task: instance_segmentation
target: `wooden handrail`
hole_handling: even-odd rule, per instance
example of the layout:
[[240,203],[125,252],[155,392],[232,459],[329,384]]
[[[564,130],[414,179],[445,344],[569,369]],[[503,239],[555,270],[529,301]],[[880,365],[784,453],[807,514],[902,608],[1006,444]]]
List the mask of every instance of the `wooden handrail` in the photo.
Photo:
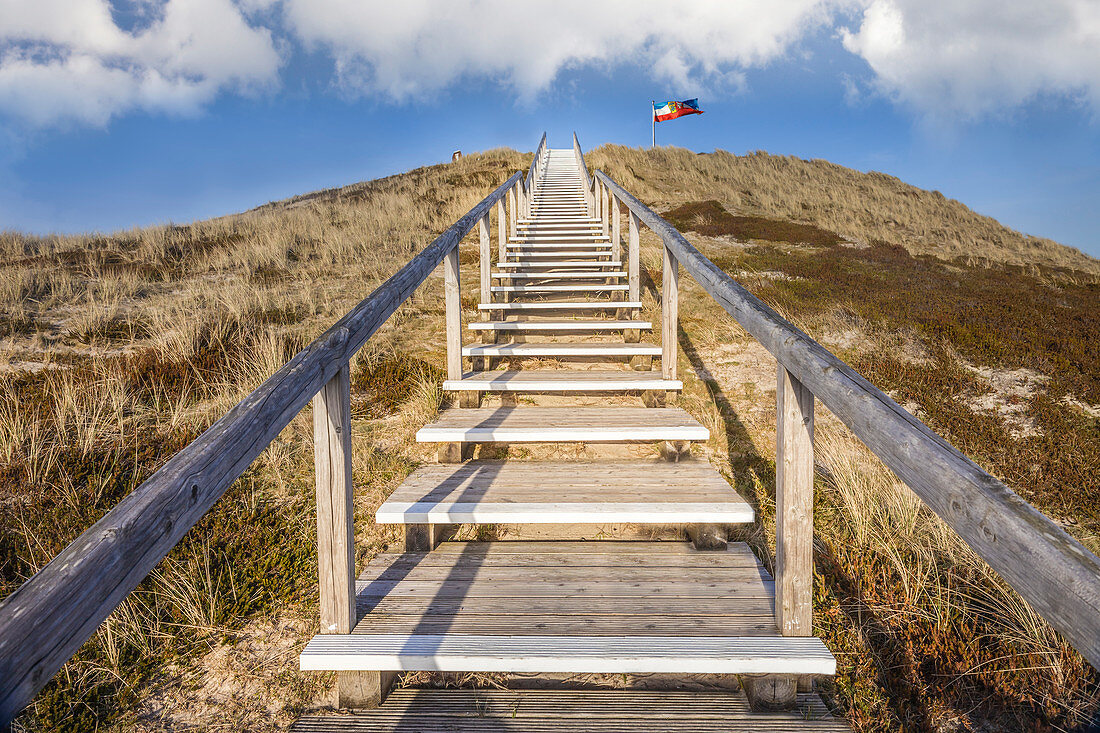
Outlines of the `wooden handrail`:
[[635,218],[646,224],[693,278],[800,383],[806,387],[1008,583],[1085,657],[1093,667],[1100,669],[1100,559],[1029,503],[980,467],[808,335],[796,328],[699,252],[675,228],[599,170],[594,175],[615,193]]
[[457,221],[403,267],[133,491],[0,604],[0,729],[9,724],[109,615],[321,389],[348,367],[349,360],[446,257],[456,252],[459,243],[524,176],[518,171]]

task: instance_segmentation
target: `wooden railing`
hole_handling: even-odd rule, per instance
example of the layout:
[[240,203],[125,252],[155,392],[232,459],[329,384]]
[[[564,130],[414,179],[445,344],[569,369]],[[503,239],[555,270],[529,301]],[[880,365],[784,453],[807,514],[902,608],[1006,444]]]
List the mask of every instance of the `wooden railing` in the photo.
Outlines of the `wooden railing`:
[[125,598],[308,403],[313,402],[317,508],[321,633],[348,633],[356,622],[350,432],[350,359],[440,263],[444,267],[447,345],[447,372],[451,379],[461,375],[461,354],[458,243],[477,225],[481,236],[482,288],[486,288],[490,212],[496,208],[501,251],[505,246],[507,230],[504,200],[510,204],[507,216],[514,224],[547,156],[544,133],[526,180],[517,172],[452,225],[407,264],[175,456],[45,566],[0,603],[0,729],[4,729]]
[[[589,200],[612,226],[613,244],[619,242],[619,207],[625,205],[629,218],[629,299],[638,299],[638,226],[644,223],[663,243],[663,370],[666,377],[675,377],[677,328],[676,287],[680,265],[747,331],[777,359],[776,558],[776,623],[784,635],[801,636],[812,634],[813,426],[815,397],[833,413],[978,554],[1095,667],[1100,669],[1100,560],[1064,530],[976,464],[822,346],[745,289],[692,246],[681,233],[600,170],[591,177],[583,166]],[[610,195],[610,218],[599,203],[605,192]],[[580,146],[574,134],[574,152],[583,161]]]

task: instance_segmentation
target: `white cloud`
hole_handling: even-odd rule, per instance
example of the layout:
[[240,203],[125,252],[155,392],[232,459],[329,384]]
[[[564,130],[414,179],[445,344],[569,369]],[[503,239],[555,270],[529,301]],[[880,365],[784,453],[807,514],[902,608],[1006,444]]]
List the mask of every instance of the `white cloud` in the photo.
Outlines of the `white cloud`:
[[732,2],[709,0],[559,0],[555,2],[517,2],[513,0],[385,0],[283,0],[286,27],[311,47],[331,52],[342,84],[353,91],[379,93],[402,100],[437,91],[468,77],[493,78],[528,100],[551,85],[561,70],[587,65],[643,65],[673,93],[694,93],[710,84],[740,83],[739,70],[775,60],[808,31],[827,22],[837,0],[755,0]]
[[1095,111],[1100,111],[1100,3],[1095,0],[1044,0],[1037,2],[990,0],[868,0],[858,30],[841,30],[845,49],[864,58],[874,72],[876,86],[891,97],[934,119],[975,119],[1018,107],[1044,94],[1066,96],[1090,103]]
[[250,91],[276,82],[280,61],[269,30],[250,26],[232,0],[175,0],[146,4],[155,17],[138,32],[126,32],[115,22],[107,0],[0,0],[0,110],[34,125],[46,125],[66,120],[102,125],[118,114],[133,109],[192,111],[213,98],[222,89]]

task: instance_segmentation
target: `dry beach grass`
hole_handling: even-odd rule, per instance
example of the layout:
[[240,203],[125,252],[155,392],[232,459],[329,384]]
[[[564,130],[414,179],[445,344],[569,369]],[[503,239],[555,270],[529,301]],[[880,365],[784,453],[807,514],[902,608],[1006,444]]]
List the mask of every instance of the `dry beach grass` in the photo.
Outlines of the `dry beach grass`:
[[[205,427],[530,157],[498,150],[376,181],[312,194],[206,222],[84,237],[0,236],[0,597],[6,595]],[[820,161],[603,146],[587,158],[683,229],[702,251],[1094,549],[1098,550],[1100,437],[1098,363],[1100,263],[1062,245],[1018,234],[953,202],[879,174],[861,174]],[[841,672],[825,694],[857,730],[1070,730],[1100,709],[1097,675],[829,414],[819,421],[815,625],[838,657]],[[316,610],[311,428],[303,413],[100,630],[17,723],[17,730],[278,729],[323,699],[329,678],[296,672],[296,650],[312,632]],[[397,529],[372,523],[373,511],[413,467],[431,456],[411,436],[441,406],[442,304],[440,278],[431,278],[376,336],[353,365],[357,554],[361,563],[400,540]],[[682,282],[681,374],[693,375],[678,401],[712,429],[706,454],[759,509],[760,520],[745,536],[764,558],[774,547],[774,361],[686,278]],[[643,236],[647,309],[656,308],[657,242]],[[476,245],[466,243],[462,253],[465,292],[474,292]]]

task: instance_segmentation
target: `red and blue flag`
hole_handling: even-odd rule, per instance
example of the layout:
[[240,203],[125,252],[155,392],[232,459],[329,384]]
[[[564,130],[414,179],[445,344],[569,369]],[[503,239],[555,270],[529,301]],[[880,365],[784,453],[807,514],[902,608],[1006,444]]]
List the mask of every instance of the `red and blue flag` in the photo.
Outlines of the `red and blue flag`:
[[697,114],[702,114],[703,112],[698,105],[698,98],[694,99],[679,101],[666,101],[659,104],[655,102],[653,105],[654,109],[654,119],[657,121],[665,121],[675,119],[682,116]]

